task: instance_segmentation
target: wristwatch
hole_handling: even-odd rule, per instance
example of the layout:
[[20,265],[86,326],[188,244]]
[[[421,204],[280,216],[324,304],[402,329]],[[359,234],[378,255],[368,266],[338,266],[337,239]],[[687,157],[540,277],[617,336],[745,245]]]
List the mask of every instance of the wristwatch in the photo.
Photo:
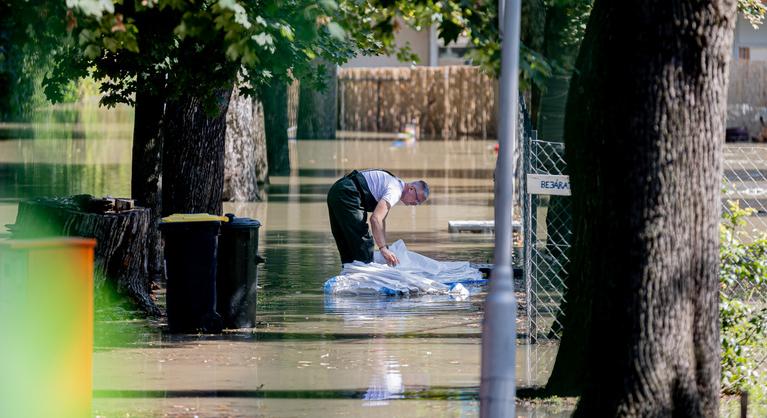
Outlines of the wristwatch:
[[379,247],[379,251],[382,249],[387,248],[385,249],[389,249],[388,243],[387,245],[385,245],[381,247]]

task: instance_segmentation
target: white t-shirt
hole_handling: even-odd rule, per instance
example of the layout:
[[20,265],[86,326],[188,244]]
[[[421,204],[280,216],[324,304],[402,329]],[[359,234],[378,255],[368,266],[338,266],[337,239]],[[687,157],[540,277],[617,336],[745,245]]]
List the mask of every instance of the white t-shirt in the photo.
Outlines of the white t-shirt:
[[404,182],[401,180],[383,171],[377,170],[372,170],[361,172],[367,183],[368,187],[376,201],[383,199],[387,201],[391,207],[395,206],[400,199],[404,188]]

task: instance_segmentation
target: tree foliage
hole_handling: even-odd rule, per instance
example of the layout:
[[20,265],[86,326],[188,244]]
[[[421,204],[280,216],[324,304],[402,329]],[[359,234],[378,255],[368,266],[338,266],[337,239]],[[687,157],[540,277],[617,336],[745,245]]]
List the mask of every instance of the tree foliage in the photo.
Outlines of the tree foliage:
[[763,236],[749,242],[739,230],[745,223],[744,218],[753,214],[754,210],[741,208],[737,201],[729,201],[729,211],[724,211],[720,231],[721,236],[720,261],[720,279],[721,285],[720,304],[722,358],[722,388],[725,393],[736,393],[758,383],[760,366],[757,353],[765,348],[765,337],[767,337],[767,307],[754,303],[756,296],[767,291],[767,237]]
[[[455,41],[461,33],[469,38],[472,47],[468,58],[496,76],[500,67],[500,35],[498,29],[498,1],[420,0],[325,0],[318,2],[302,0],[206,0],[2,0],[0,22],[0,116],[5,119],[28,112],[41,102],[31,100],[45,73],[45,94],[58,103],[72,97],[72,81],[89,74],[103,83],[103,104],[132,103],[138,74],[162,82],[162,88],[170,87],[169,93],[182,91],[203,94],[231,79],[229,68],[210,67],[211,76],[201,80],[183,78],[188,72],[180,66],[204,66],[206,62],[183,63],[183,50],[223,52],[227,63],[243,73],[246,79],[245,92],[252,93],[259,85],[304,74],[321,87],[322,69],[311,66],[312,59],[320,56],[332,63],[341,63],[358,54],[396,54],[404,61],[416,61],[417,57],[407,46],[398,48],[393,39],[398,28],[397,16],[416,29],[437,25],[439,36],[446,44]],[[563,50],[578,49],[593,0],[542,0],[546,9],[564,8],[568,17],[560,29]],[[573,63],[523,44],[521,54],[522,89],[534,83],[540,87],[556,68],[571,69]],[[738,9],[755,28],[763,22],[766,8],[760,0],[738,0]]]
[[[438,36],[447,44],[454,42],[461,36],[468,37],[471,49],[467,53],[467,58],[484,69],[493,76],[500,74],[501,49],[501,35],[499,29],[499,2],[483,0],[471,1],[440,1],[424,0],[408,1],[380,1],[385,6],[379,14],[375,28],[381,32],[380,37],[389,41],[386,46],[393,44],[393,35],[387,35],[397,30],[396,17],[400,17],[409,25],[418,30],[428,27],[433,24],[437,27]],[[541,87],[545,79],[551,75],[552,69],[562,65],[572,66],[571,62],[560,62],[545,56],[543,52],[522,42],[520,55],[521,89],[528,89],[532,82]],[[563,48],[577,48],[583,36],[592,0],[544,0],[544,8],[563,7],[570,11],[569,17],[561,31],[567,42],[563,44]],[[522,19],[530,19],[530,16],[523,14]],[[527,24],[534,24],[534,22],[523,22],[523,27]]]
[[89,74],[102,82],[102,104],[109,106],[119,103],[134,104],[137,76],[160,83],[151,87],[163,91],[171,97],[184,94],[203,98],[210,108],[216,107],[214,91],[234,84],[237,73],[243,79],[243,93],[253,94],[258,87],[275,79],[287,79],[293,75],[312,72],[311,61],[320,55],[332,62],[342,62],[356,53],[355,38],[349,37],[342,24],[351,11],[347,3],[342,9],[335,1],[279,0],[256,1],[130,0],[69,0],[66,5],[67,33],[60,34],[62,49],[56,52],[54,70],[50,71],[44,82],[46,93],[52,100],[60,100],[62,88],[68,80]]
[[[39,87],[46,70],[51,67],[51,51],[57,47],[59,40],[55,33],[64,32],[65,22],[63,18],[63,2],[54,2],[46,0],[0,0],[0,120],[9,120],[28,119],[34,109],[46,103]],[[74,83],[65,83],[62,87],[61,101],[70,99]]]
[[749,22],[755,30],[763,23],[767,8],[761,0],[738,0],[738,10]]
[[[418,30],[434,25],[445,44],[456,41],[460,35],[468,37],[471,44],[469,58],[495,76],[500,71],[500,34],[498,28],[498,1],[370,0],[326,0],[318,2],[303,0],[270,0],[262,2],[239,0],[200,1],[176,0],[68,0],[65,9],[68,33],[61,35],[61,49],[55,53],[55,69],[49,73],[44,83],[47,96],[55,101],[61,100],[63,88],[69,80],[89,74],[102,82],[103,104],[133,103],[137,75],[159,81],[167,94],[190,93],[215,101],[208,93],[232,81],[232,67],[244,78],[243,93],[252,94],[261,86],[276,81],[283,82],[293,77],[308,79],[317,87],[322,87],[325,72],[322,66],[313,66],[314,58],[323,58],[326,62],[340,64],[359,54],[396,54],[401,60],[418,61],[408,46],[397,47],[394,37],[399,28],[399,19]],[[546,7],[563,7],[570,11],[562,31],[563,48],[578,48],[592,0],[545,0]],[[543,53],[522,44],[522,89],[531,82],[542,85],[554,68],[573,64],[546,57]],[[201,52],[217,60],[219,66],[189,58]],[[195,71],[193,66],[206,66],[205,71]],[[162,16],[153,20],[146,16]]]

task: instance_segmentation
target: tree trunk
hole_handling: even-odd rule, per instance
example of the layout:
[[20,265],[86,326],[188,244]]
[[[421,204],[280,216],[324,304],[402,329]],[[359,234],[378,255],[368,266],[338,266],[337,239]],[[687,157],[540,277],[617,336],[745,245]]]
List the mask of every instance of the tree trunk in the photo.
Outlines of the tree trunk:
[[192,96],[185,95],[168,102],[166,113],[165,140],[163,147],[163,165],[162,212],[164,217],[174,213],[197,213],[222,214],[222,199],[223,195],[226,116],[232,89],[227,87],[216,92],[218,99],[216,113],[212,115],[206,112],[200,99]]
[[539,99],[539,112],[535,117],[536,124],[540,138],[549,141],[563,142],[564,117],[570,78],[574,62],[577,57],[579,44],[575,43],[577,38],[579,20],[575,16],[586,15],[587,3],[566,3],[554,2],[547,8],[544,27],[544,41],[540,51],[554,66],[550,77],[545,81],[546,86]]
[[288,142],[288,94],[287,85],[283,83],[279,83],[271,86],[263,87],[260,94],[263,105],[265,134],[266,134],[267,165],[269,175],[287,175],[290,171],[290,166]]
[[[542,0],[522,1],[521,10],[521,14],[522,18],[520,32],[520,39],[523,44],[534,51],[541,52],[544,44],[544,34],[545,23],[547,16],[547,10],[546,6]],[[537,124],[540,107],[541,89],[533,83],[531,83],[530,96],[528,103],[530,103],[529,110],[533,122]]]
[[147,208],[151,211],[152,219],[147,237],[148,263],[148,272],[151,278],[162,278],[164,269],[162,243],[158,226],[161,213],[161,204],[162,182],[161,178],[163,141],[162,134],[162,122],[165,106],[165,100],[161,95],[153,93],[143,80],[138,79],[139,87],[136,94],[135,115],[133,138],[131,183],[131,196],[139,205]]
[[325,89],[318,91],[308,82],[301,82],[300,87],[296,138],[301,139],[335,139],[337,122],[337,69],[335,64],[322,60],[318,60],[319,65],[324,65],[326,70]]
[[[138,204],[151,210],[152,218],[146,242],[148,253],[148,271],[150,278],[159,281],[164,280],[164,263],[162,241],[158,226],[161,214],[162,198],[162,164],[163,142],[163,123],[167,93],[165,72],[148,74],[136,73],[136,88],[132,159],[131,186],[131,196]],[[175,27],[169,10],[162,11],[157,8],[143,13],[136,13],[134,2],[124,2],[126,16],[135,15],[137,27],[141,27],[142,31],[138,39],[139,49],[145,53],[156,50],[161,45],[166,45],[174,39],[173,31]]]
[[574,237],[565,330],[549,386],[582,394],[574,416],[717,416],[719,394],[718,239],[719,196],[728,64],[735,20],[735,1],[716,0],[694,2],[668,1],[640,1],[612,2],[596,0],[570,89],[565,129],[566,151],[571,173]]
[[144,207],[115,213],[90,213],[77,206],[71,198],[56,198],[54,199],[38,199],[20,202],[13,234],[15,238],[35,238],[45,236],[78,236],[96,239],[94,285],[97,297],[113,299],[113,294],[125,298],[146,313],[155,316],[162,314],[151,296],[151,284],[147,274],[147,250],[145,244],[152,220],[152,211]]
[[555,142],[563,142],[565,109],[569,84],[570,74],[565,74],[558,72],[554,72],[545,82],[546,88],[539,98],[539,110],[537,122],[538,135],[540,139]]
[[240,95],[234,90],[226,116],[224,189],[223,194],[225,200],[243,202],[260,200],[259,188],[258,183],[264,181],[267,170],[266,150],[264,134],[264,127],[263,108],[260,101]]

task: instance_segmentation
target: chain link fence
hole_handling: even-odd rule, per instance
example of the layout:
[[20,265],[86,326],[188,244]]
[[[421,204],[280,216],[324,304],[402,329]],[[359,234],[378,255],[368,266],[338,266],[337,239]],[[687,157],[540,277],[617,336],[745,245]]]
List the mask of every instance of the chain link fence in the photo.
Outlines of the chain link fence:
[[[572,226],[569,196],[556,195],[534,194],[528,189],[528,182],[523,182],[523,192],[524,270],[525,274],[526,311],[528,335],[531,344],[542,338],[557,339],[562,328],[564,295],[566,288],[569,250],[572,236]],[[536,131],[531,131],[524,141],[523,151],[524,171],[526,175],[566,175],[566,164],[564,160],[564,144],[537,139]]]
[[[524,236],[524,280],[526,305],[525,310],[529,342],[534,343],[541,339],[559,339],[563,322],[563,310],[569,262],[569,251],[572,240],[572,223],[569,196],[548,195],[531,193],[526,182],[522,182],[522,217]],[[747,218],[746,224],[740,231],[746,240],[761,238],[767,231],[767,146],[729,144],[725,147],[723,167],[723,210],[729,210],[728,200],[737,201],[740,207],[753,209],[753,214]],[[564,159],[564,144],[537,139],[536,131],[527,131],[521,136],[524,175],[567,175],[567,166]],[[732,296],[747,299],[751,303],[767,305],[767,286],[741,283],[729,290]]]
[[[737,201],[742,208],[750,208],[755,211],[743,232],[750,236],[755,238],[767,231],[767,147],[763,146],[730,144],[725,147],[724,153],[723,176],[723,200]],[[729,210],[729,206],[725,204],[725,210]]]
[[[728,144],[725,148],[724,153],[722,198],[725,211],[730,211],[730,202],[736,202],[740,208],[752,209],[752,214],[746,218],[746,224],[739,229],[740,239],[747,242],[764,237],[767,232],[767,147],[763,146],[739,144]],[[725,289],[728,295],[764,306],[767,305],[767,286],[741,282],[737,282],[734,286]]]

